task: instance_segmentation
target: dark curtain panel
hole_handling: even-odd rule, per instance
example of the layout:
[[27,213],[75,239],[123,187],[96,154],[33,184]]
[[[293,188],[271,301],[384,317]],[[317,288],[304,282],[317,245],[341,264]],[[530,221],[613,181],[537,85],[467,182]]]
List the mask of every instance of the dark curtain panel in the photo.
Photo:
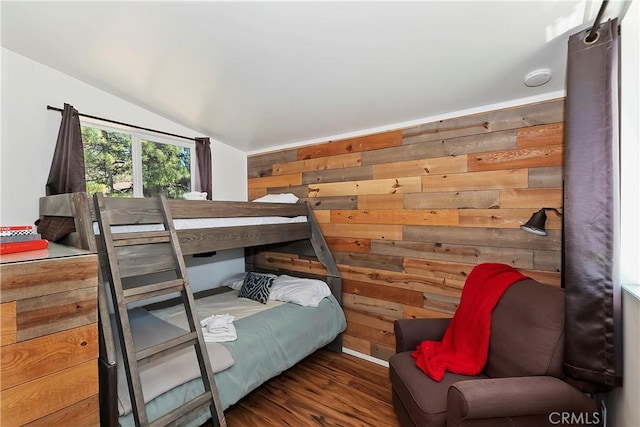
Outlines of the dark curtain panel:
[[[86,191],[85,172],[85,166],[80,123],[78,112],[70,105],[65,103],[63,109],[61,123],[48,178],[46,185],[46,195],[54,195],[66,193]],[[57,242],[76,229],[73,218],[57,217],[44,217],[37,221],[38,231],[44,239]]]
[[621,383],[621,335],[620,288],[618,268],[619,212],[619,133],[618,110],[619,106],[618,71],[619,48],[617,19],[600,25],[597,39],[590,43],[585,41],[588,30],[572,35],[569,40],[568,52],[565,151],[564,170],[564,256],[563,279],[566,295],[565,372],[575,380],[588,383],[598,391],[608,391]]
[[200,188],[196,191],[207,192],[207,200],[212,200],[212,173],[211,158],[210,139],[207,137],[195,138],[196,142],[196,158],[198,171],[198,181]]
[[68,104],[64,104],[61,123],[49,175],[46,186],[46,195],[52,195],[75,192],[82,192],[86,191],[85,175],[85,167],[80,123],[78,111]]

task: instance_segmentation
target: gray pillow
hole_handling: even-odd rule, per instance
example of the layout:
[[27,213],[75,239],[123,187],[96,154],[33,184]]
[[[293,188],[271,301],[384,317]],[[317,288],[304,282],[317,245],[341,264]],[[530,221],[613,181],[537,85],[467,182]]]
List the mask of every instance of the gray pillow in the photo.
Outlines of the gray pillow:
[[239,293],[239,297],[242,297],[254,300],[263,304],[267,303],[271,289],[273,285],[276,276],[272,274],[266,274],[251,272],[249,272],[244,279],[242,287]]

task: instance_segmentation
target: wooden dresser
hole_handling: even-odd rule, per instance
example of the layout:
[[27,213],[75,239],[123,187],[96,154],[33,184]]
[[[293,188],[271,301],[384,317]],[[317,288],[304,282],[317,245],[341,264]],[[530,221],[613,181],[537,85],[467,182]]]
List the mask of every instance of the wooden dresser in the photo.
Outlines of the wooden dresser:
[[25,425],[36,426],[99,426],[98,378],[97,279],[98,266],[97,255],[79,249],[51,244],[48,249],[11,254],[0,257],[0,425],[8,427]]

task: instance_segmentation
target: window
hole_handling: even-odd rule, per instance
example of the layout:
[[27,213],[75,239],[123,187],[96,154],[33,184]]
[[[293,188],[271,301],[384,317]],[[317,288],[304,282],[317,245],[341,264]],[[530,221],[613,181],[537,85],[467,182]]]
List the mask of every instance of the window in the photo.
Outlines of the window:
[[85,161],[86,191],[90,196],[99,191],[106,195],[120,197],[151,197],[163,194],[169,198],[182,198],[183,194],[190,191],[194,187],[195,171],[195,147],[193,142],[169,139],[140,133],[136,131],[106,127],[98,124],[83,122],[81,127]]

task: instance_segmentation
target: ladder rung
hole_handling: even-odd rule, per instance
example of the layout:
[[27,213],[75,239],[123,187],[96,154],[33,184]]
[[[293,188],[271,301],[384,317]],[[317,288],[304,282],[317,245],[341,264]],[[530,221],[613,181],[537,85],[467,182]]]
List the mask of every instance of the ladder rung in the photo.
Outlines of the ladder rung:
[[204,391],[204,393],[189,401],[159,418],[149,424],[150,427],[165,426],[173,422],[204,405],[213,405],[213,398],[211,392]]
[[171,235],[169,231],[163,230],[161,231],[135,232],[133,233],[113,233],[112,236],[113,245],[116,247],[137,245],[157,243],[163,243],[170,242]]
[[190,332],[172,339],[144,349],[136,352],[136,358],[140,366],[153,360],[178,351],[186,347],[193,345],[198,341],[196,332]]
[[180,291],[184,289],[184,282],[181,278],[169,281],[163,282],[148,285],[144,285],[126,289],[123,290],[123,300],[125,304],[128,304],[137,301]]

